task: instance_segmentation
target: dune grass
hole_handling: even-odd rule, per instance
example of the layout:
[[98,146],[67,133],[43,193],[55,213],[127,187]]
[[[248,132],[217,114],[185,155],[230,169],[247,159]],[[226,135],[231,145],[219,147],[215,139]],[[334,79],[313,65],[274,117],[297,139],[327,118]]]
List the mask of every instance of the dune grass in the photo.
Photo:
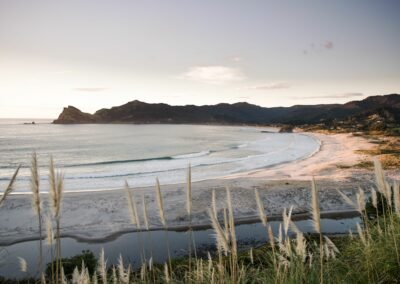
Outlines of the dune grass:
[[[71,259],[62,259],[60,247],[60,232],[61,206],[63,191],[63,175],[55,170],[52,159],[50,165],[50,194],[52,217],[56,224],[56,243],[53,261],[48,265],[47,274],[35,280],[29,279],[19,281],[33,283],[134,283],[400,283],[400,190],[398,184],[388,184],[379,160],[374,161],[376,180],[376,186],[367,202],[364,191],[360,188],[354,201],[339,191],[344,201],[356,208],[360,213],[362,223],[357,225],[357,232],[352,232],[348,235],[331,239],[322,234],[318,190],[318,181],[312,180],[310,186],[311,193],[310,208],[311,221],[314,227],[314,234],[303,234],[290,219],[293,207],[285,209],[278,236],[273,236],[265,211],[267,204],[264,204],[259,192],[255,189],[255,198],[260,220],[270,241],[263,246],[240,252],[237,246],[234,210],[230,189],[226,188],[225,201],[222,208],[217,207],[215,192],[213,192],[209,210],[209,217],[216,236],[216,251],[209,253],[207,258],[201,258],[191,252],[187,258],[175,260],[168,256],[168,262],[161,264],[154,264],[152,257],[140,256],[141,264],[140,269],[135,269],[121,257],[117,265],[108,265],[104,250],[94,262],[97,269],[93,269],[93,262],[86,264],[84,258],[74,257],[75,265],[71,265]],[[127,199],[133,225],[140,228],[140,219],[134,194],[126,183]],[[159,210],[160,223],[168,229],[163,203],[164,199],[160,185],[157,179],[155,195]],[[190,166],[187,179],[186,210],[190,221],[193,207]],[[142,206],[145,221],[147,218],[146,201],[142,195],[142,201],[137,203]],[[48,225],[48,242],[53,243],[52,223]],[[197,251],[193,241],[189,238],[188,251]],[[22,271],[27,271],[27,264],[21,257],[20,262]],[[36,205],[38,196],[33,196]],[[0,278],[1,282],[12,283],[5,280]],[[168,235],[166,235],[166,244],[168,247]],[[3,203],[8,197],[3,195]],[[33,182],[36,174],[33,170]]]

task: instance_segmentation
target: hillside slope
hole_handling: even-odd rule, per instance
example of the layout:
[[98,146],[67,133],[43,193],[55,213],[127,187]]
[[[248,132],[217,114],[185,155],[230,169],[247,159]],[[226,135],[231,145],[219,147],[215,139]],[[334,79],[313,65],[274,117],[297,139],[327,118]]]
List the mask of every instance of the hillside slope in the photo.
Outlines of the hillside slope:
[[329,124],[333,121],[340,121],[352,119],[362,120],[375,114],[385,117],[389,117],[392,122],[400,123],[400,95],[394,94],[381,96],[372,96],[360,101],[353,101],[343,104],[307,105],[297,105],[290,107],[279,107],[267,108],[243,102],[232,104],[224,104],[197,106],[192,105],[180,106],[173,106],[166,104],[150,104],[135,100],[120,106],[113,107],[109,109],[101,109],[92,114],[85,113],[74,107],[70,106],[65,109],[53,123],[60,124],[99,123],[136,123],[140,124],[153,123],[173,123],[180,124],[184,123],[203,124],[284,124],[299,125],[325,123]]

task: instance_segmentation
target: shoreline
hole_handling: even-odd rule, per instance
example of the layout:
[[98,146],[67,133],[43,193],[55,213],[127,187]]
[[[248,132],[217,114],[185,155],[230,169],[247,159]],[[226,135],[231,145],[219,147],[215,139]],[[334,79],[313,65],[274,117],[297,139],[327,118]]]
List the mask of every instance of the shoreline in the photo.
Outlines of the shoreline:
[[[196,183],[214,180],[223,180],[228,179],[232,177],[243,177],[249,174],[269,169],[276,167],[298,162],[309,159],[320,152],[322,147],[323,143],[318,137],[309,132],[292,132],[299,135],[309,136],[314,139],[318,144],[318,148],[310,154],[293,160],[287,161],[279,162],[262,167],[258,168],[255,168],[251,170],[247,170],[236,173],[223,175],[211,178],[205,179],[195,180]],[[84,190],[80,189],[70,190],[65,190],[63,194],[70,194],[75,193],[79,194],[92,193],[96,193],[112,191],[123,190],[123,187],[113,187],[111,188],[86,189]],[[22,195],[31,196],[33,192],[29,191],[22,192],[12,192],[9,196],[16,195]],[[162,184],[166,186],[180,185],[183,182],[175,182],[177,183],[172,183]],[[279,134],[279,128],[275,127],[268,127],[268,128],[277,130],[273,132],[267,132],[270,133]],[[153,188],[155,185],[144,185],[142,186],[138,186],[138,188]],[[42,195],[46,195],[50,192],[46,191],[41,191],[40,194]]]
[[[313,177],[319,179],[338,179],[342,181],[355,175],[355,174],[368,172],[367,170],[351,168],[356,163],[366,159],[372,159],[370,156],[354,152],[358,150],[367,150],[375,146],[364,137],[354,136],[350,133],[330,134],[325,134],[314,132],[308,132],[296,131],[296,133],[310,136],[320,142],[319,150],[304,158],[287,163],[278,164],[272,167],[268,167],[261,169],[231,175],[224,177],[227,179],[242,177],[249,177],[266,179],[271,180],[279,180],[283,179],[294,180],[311,180]],[[343,169],[338,166],[346,166],[350,168]]]
[[[293,205],[293,216],[309,211],[310,202],[310,180],[315,175],[320,196],[321,212],[355,211],[343,201],[335,189],[340,189],[350,197],[354,197],[359,186],[367,190],[374,184],[373,172],[367,170],[353,169],[341,169],[336,166],[342,162],[353,163],[366,157],[353,151],[374,146],[365,139],[347,134],[336,134],[330,135],[315,133],[308,133],[305,135],[313,135],[321,141],[320,150],[309,157],[301,160],[252,171],[219,178],[193,182],[192,187],[193,212],[192,223],[202,226],[208,222],[207,209],[210,205],[212,189],[216,191],[217,207],[221,218],[226,196],[225,190],[228,186],[231,190],[236,220],[254,220],[257,212],[254,196],[254,189],[258,189],[265,206],[267,216],[281,216],[283,209]],[[120,189],[83,192],[65,192],[62,208],[61,233],[64,237],[73,234],[76,238],[89,239],[100,239],[135,229],[130,222],[128,205],[125,191]],[[3,243],[14,243],[24,239],[38,237],[37,218],[33,215],[31,207],[31,194],[27,193],[12,194],[0,209],[0,235]],[[186,184],[160,185],[163,194],[165,214],[169,228],[186,228],[189,224],[186,212]],[[132,190],[137,203],[140,220],[143,224],[142,203],[142,195],[147,200],[148,216],[151,230],[156,230],[162,227],[158,213],[154,187],[139,187]],[[49,213],[49,203],[45,193],[41,193],[45,216]]]

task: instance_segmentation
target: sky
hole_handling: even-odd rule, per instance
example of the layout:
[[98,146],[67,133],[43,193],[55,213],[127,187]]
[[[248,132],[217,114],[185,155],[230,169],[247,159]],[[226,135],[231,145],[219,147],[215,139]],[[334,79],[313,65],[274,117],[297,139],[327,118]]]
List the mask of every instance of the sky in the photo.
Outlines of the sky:
[[240,0],[157,0],[74,0],[62,1],[0,0],[0,118],[56,118],[65,106],[71,105],[90,113],[102,108],[116,106],[136,99],[150,103],[166,103],[175,105],[247,102],[267,107],[306,104],[339,103],[362,99],[368,96],[400,92],[400,0],[337,0],[333,1],[279,0],[274,1]]

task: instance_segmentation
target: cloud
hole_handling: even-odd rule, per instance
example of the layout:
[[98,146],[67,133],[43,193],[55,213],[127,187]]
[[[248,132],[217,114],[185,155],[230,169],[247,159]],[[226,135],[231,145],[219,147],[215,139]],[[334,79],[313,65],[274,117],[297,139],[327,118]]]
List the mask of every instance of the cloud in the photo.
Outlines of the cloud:
[[99,92],[104,91],[110,89],[106,87],[80,87],[72,89],[76,91],[87,92]]
[[60,70],[58,71],[54,71],[53,74],[60,75],[70,74],[74,72],[71,70]]
[[242,81],[245,77],[240,69],[222,66],[195,66],[190,68],[187,72],[180,76],[181,78],[205,83],[214,84],[222,84],[237,81]]
[[350,98],[361,97],[365,95],[362,93],[356,93],[358,92],[353,93],[349,92],[351,93],[344,93],[329,95],[314,96],[308,97],[301,97],[303,98],[296,97],[299,99],[325,99],[323,98],[334,99]]
[[234,62],[240,62],[244,59],[242,57],[238,56],[232,56],[230,59]]
[[311,43],[307,48],[303,48],[302,51],[303,55],[318,53],[325,51],[333,50],[334,48],[334,42],[330,40],[326,40],[326,41],[319,44]]
[[271,83],[259,85],[247,87],[247,89],[260,90],[268,90],[285,89],[290,88],[291,86],[289,83],[285,82],[274,82],[276,83]]
[[326,41],[323,45],[325,49],[333,49],[334,45],[333,42],[328,40],[329,41]]

